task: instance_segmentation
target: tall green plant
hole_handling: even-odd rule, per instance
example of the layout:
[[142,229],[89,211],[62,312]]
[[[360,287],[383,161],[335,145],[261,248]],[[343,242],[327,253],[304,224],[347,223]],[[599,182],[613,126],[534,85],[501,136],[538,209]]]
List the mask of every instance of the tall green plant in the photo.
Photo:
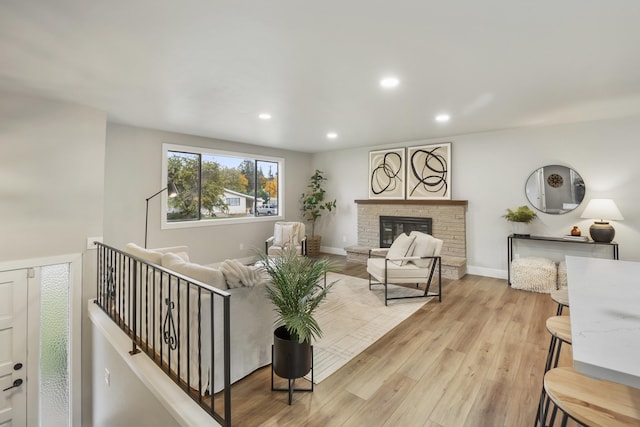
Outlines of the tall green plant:
[[322,188],[323,182],[327,180],[323,175],[322,171],[316,169],[315,174],[311,176],[309,186],[308,184],[309,191],[301,195],[301,208],[304,219],[311,223],[311,235],[315,237],[315,225],[317,220],[325,210],[330,211],[336,207],[336,200],[328,201],[324,201],[326,191]]
[[313,316],[316,309],[325,298],[333,283],[323,285],[326,273],[333,270],[333,265],[326,259],[316,260],[298,255],[295,247],[287,247],[280,256],[270,257],[262,251],[260,255],[263,270],[271,277],[271,283],[266,286],[267,295],[276,307],[277,316],[274,327],[285,326],[292,339],[301,343],[322,337],[322,332],[317,321]]

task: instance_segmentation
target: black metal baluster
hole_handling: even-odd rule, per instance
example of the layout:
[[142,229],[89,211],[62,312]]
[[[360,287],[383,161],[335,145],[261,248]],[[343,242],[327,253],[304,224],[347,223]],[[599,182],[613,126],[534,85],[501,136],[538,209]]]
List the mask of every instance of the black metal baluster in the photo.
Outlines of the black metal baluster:
[[186,335],[187,339],[186,344],[186,349],[187,381],[186,380],[187,388],[187,392],[190,393],[191,386],[190,383],[191,361],[191,352],[190,346],[191,342],[190,329],[190,324],[191,314],[190,307],[191,285],[188,281],[186,284],[186,311],[185,315],[186,319]]
[[182,283],[182,279],[178,278],[177,295],[177,332],[176,336],[177,358],[177,374],[178,380],[181,376],[181,347],[179,344],[178,340],[180,336],[181,332],[181,295],[180,288]]
[[198,306],[197,311],[198,331],[197,335],[198,343],[198,379],[198,402],[202,405],[202,360],[201,347],[202,349],[201,330],[201,300],[202,288],[198,286]]

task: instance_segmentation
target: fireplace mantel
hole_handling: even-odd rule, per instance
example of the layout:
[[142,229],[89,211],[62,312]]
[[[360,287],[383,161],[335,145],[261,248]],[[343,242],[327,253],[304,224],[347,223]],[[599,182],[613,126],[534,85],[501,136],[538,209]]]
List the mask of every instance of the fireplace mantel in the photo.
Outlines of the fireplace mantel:
[[404,205],[459,205],[468,206],[468,200],[420,200],[388,199],[362,199],[353,201],[357,204],[381,204]]

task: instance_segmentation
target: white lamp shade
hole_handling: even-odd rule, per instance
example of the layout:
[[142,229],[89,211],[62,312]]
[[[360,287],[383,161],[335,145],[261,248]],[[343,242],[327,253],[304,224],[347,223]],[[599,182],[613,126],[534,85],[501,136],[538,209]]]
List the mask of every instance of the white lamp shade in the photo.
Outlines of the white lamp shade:
[[620,211],[612,199],[591,199],[582,214],[581,218],[609,220],[622,220],[624,219]]

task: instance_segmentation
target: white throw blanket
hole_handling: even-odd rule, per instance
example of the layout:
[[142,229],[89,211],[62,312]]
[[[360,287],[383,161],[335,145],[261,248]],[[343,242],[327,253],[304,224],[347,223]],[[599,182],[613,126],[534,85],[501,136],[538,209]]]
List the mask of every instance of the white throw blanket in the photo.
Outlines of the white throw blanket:
[[235,288],[245,286],[252,287],[266,281],[267,279],[266,273],[260,268],[252,266],[243,265],[239,260],[225,260],[220,264],[219,269],[224,276],[229,288]]

